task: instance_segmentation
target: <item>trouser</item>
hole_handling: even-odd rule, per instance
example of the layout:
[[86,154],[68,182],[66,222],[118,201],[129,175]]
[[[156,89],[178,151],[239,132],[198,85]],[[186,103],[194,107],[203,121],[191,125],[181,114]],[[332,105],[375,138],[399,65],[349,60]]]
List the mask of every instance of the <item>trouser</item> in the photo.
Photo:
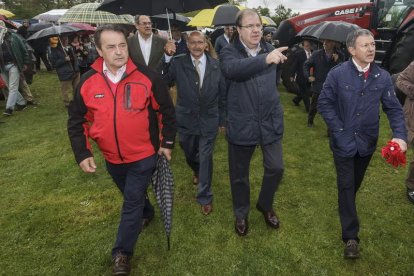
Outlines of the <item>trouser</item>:
[[[250,162],[256,146],[242,146],[228,143],[229,165],[229,169],[233,207],[233,211],[237,219],[244,219],[248,217],[250,205],[250,185],[249,176]],[[272,207],[275,193],[283,176],[284,169],[282,151],[282,140],[268,145],[261,145],[263,157],[264,174],[263,176],[261,189],[257,203],[263,210],[269,211],[273,209]]]
[[211,189],[212,182],[213,162],[213,153],[215,138],[215,136],[210,137],[206,137],[198,135],[191,135],[179,134],[179,143],[185,154],[187,164],[190,166],[194,173],[194,175],[197,175],[199,180],[198,187],[197,202],[204,205],[211,203],[213,199],[213,195]]
[[34,54],[36,58],[36,68],[39,72],[40,70],[40,60],[42,60],[47,70],[50,71],[52,70],[52,67],[48,59],[47,52],[40,53],[36,52],[34,52]]
[[299,104],[300,101],[303,100],[306,112],[309,112],[310,103],[310,99],[309,92],[310,91],[309,86],[308,84],[300,83],[298,83],[299,88],[298,93],[298,95],[292,100],[296,103]]
[[67,105],[68,107],[70,100],[69,95],[69,91],[73,90],[72,91],[73,94],[80,80],[80,75],[78,71],[71,80],[60,81],[61,83],[61,90],[63,101],[66,107]]
[[333,156],[336,169],[337,177],[338,201],[340,219],[342,230],[342,239],[345,243],[350,239],[356,239],[359,243],[358,231],[359,233],[359,222],[356,207],[356,194],[359,189],[372,156],[372,154],[364,157],[361,157],[358,153],[353,157],[340,157],[334,153]]
[[[413,158],[409,164],[408,172],[406,180],[406,185],[408,189],[414,190],[414,156]],[[411,147],[413,150],[414,153],[414,138],[412,142],[411,140]]]
[[151,205],[146,194],[146,190],[150,182],[151,177],[156,164],[156,155],[153,155],[142,160],[125,164],[113,164],[106,162],[107,170],[113,179],[118,188],[121,192],[123,196],[123,203],[121,211],[121,217],[118,229],[117,237],[112,252],[113,257],[118,251],[132,257],[135,245],[142,228],[142,220],[145,207],[147,204]]
[[30,88],[25,79],[22,75],[20,78],[19,84],[19,88],[21,92],[21,94],[25,99],[25,100],[29,102],[33,102],[34,100],[34,98],[31,92]]
[[8,94],[6,106],[6,109],[9,109],[14,110],[14,108],[16,104],[21,105],[25,105],[26,101],[23,97],[18,90],[19,89],[20,75],[19,71],[17,66],[11,63],[6,65],[5,66],[5,71],[1,73],[1,76],[6,83],[7,83],[8,89]]
[[320,94],[321,93],[313,92],[310,106],[308,116],[308,123],[313,123],[315,117],[317,112],[317,104],[318,98]]

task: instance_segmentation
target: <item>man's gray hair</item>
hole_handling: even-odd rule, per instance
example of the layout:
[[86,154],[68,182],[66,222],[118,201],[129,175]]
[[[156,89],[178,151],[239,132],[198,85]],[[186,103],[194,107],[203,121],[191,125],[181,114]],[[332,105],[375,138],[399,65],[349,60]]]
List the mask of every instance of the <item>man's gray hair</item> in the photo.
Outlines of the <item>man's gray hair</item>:
[[355,48],[355,44],[358,37],[363,36],[370,36],[374,37],[374,36],[371,31],[370,31],[366,29],[358,29],[348,34],[346,41],[346,45],[348,49],[350,47]]

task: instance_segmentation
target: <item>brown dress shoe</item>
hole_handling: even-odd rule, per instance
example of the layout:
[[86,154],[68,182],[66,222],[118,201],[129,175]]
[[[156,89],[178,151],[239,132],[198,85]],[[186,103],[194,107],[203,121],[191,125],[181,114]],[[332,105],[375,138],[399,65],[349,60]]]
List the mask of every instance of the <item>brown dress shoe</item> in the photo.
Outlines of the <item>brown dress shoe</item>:
[[264,218],[264,219],[267,225],[275,229],[279,228],[279,225],[280,223],[278,218],[273,210],[267,211],[266,211],[260,207],[257,203],[256,208],[263,214]]
[[131,267],[130,266],[130,261],[128,256],[121,253],[122,252],[117,252],[113,260],[113,267],[112,271],[113,275],[128,275],[130,272]]
[[193,175],[193,177],[192,181],[194,185],[198,185],[199,181],[198,176],[197,175]]
[[210,204],[202,205],[201,206],[201,211],[204,215],[208,215],[212,212],[213,206],[212,208],[212,203],[208,203]]
[[236,218],[235,225],[235,230],[236,232],[239,236],[243,236],[247,235],[248,231],[248,222],[247,218],[245,219],[240,219]]

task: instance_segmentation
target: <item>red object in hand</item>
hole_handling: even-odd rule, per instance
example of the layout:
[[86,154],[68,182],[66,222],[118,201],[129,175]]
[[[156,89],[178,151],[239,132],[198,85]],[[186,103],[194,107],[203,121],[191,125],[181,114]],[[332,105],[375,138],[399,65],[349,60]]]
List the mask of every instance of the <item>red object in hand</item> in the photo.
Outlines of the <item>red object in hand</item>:
[[381,152],[382,156],[386,161],[386,162],[390,164],[396,168],[399,166],[405,166],[406,164],[406,156],[405,152],[402,152],[398,143],[390,141],[388,141],[387,145],[382,148]]

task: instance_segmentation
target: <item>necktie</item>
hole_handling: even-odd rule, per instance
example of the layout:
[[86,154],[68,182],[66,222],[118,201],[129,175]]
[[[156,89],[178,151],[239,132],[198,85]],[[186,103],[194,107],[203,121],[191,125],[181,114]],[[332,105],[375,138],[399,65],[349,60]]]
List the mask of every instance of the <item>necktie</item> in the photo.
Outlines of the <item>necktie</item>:
[[194,62],[196,71],[197,71],[199,78],[199,86],[201,89],[202,85],[201,73],[200,68],[200,60],[195,59]]

